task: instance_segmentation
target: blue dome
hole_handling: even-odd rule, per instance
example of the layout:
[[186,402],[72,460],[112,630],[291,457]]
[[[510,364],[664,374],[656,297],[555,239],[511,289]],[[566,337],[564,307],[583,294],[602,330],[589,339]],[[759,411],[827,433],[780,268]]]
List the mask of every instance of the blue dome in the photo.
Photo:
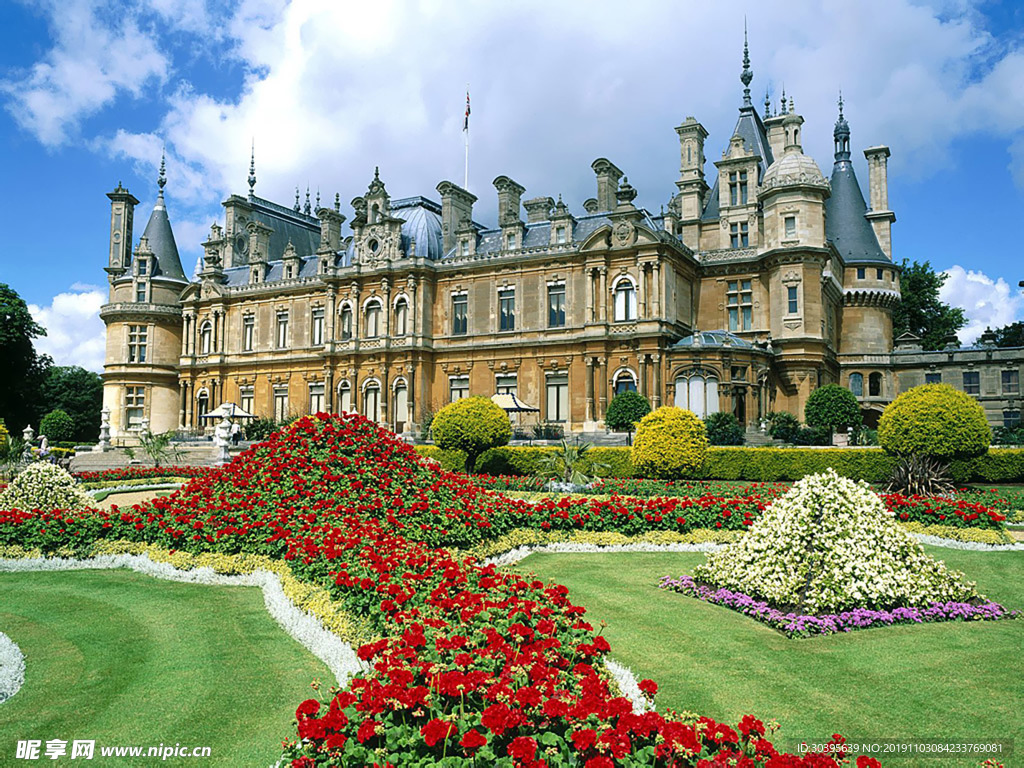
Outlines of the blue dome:
[[710,331],[698,331],[677,341],[673,346],[686,348],[703,347],[727,347],[753,349],[754,345],[749,341],[729,332],[722,330],[714,330]]
[[411,241],[415,241],[415,256],[436,260],[442,257],[442,244],[441,207],[434,202],[422,197],[415,197],[391,201],[391,214],[406,220],[402,227],[402,239],[401,248],[409,255],[411,248]]

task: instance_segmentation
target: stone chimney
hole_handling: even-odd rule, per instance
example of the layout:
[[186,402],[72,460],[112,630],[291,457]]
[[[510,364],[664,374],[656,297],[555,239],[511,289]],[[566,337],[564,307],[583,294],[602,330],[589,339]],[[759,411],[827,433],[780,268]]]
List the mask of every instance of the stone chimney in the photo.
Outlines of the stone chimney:
[[525,201],[523,205],[527,211],[528,223],[536,223],[546,221],[550,219],[552,209],[554,208],[555,202],[553,198],[549,197],[539,197]]
[[622,171],[605,158],[597,158],[591,166],[597,176],[597,195],[598,211],[612,211],[616,205],[616,191],[618,187],[619,180],[623,175]]
[[464,223],[472,221],[472,206],[477,200],[476,196],[449,181],[442,181],[436,188],[442,198],[442,217],[443,249],[446,253],[454,247],[457,241],[457,233]]
[[318,251],[327,251],[336,252],[340,249],[341,237],[341,228],[346,217],[335,209],[324,207],[316,209],[316,214],[320,221],[321,234]]
[[526,189],[505,175],[494,178],[493,184],[498,193],[498,222],[501,227],[515,224],[521,221],[521,198]]
[[891,226],[896,220],[895,214],[889,210],[887,184],[887,159],[891,154],[889,148],[883,145],[869,148],[863,151],[868,163],[869,175],[869,211],[865,214],[873,228],[880,247],[887,256],[892,260]]

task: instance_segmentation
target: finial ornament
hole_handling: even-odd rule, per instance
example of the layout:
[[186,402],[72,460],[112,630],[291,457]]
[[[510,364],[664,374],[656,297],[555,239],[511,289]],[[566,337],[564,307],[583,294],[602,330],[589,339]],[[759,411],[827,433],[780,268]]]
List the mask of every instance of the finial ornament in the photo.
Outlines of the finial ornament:
[[787,108],[787,102],[785,88],[783,84],[781,92],[781,105],[780,114],[784,115],[788,113]]
[[753,78],[753,74],[750,65],[746,18],[744,21],[744,40],[743,67],[740,79],[744,86],[744,97],[743,106],[752,106],[752,102],[750,96],[750,84]]
[[842,119],[843,117],[843,109],[844,103],[843,101],[841,89],[839,91],[838,108],[839,106],[839,118]]
[[315,202],[315,206],[314,210],[317,210],[322,206],[320,205],[321,201],[320,191],[318,188],[316,195]]
[[308,184],[307,187],[305,199],[304,212],[306,215],[310,215],[311,210],[310,199],[310,190]]
[[294,212],[298,213],[301,209],[300,202],[300,190],[298,186],[296,186],[295,191],[295,202],[293,208]]
[[334,204],[334,208],[336,212],[340,211],[340,193],[336,192]]
[[379,181],[379,166],[375,166],[375,174],[374,179],[375,181]]
[[249,191],[249,196],[250,202],[254,197],[254,188],[256,184],[255,166],[254,145],[254,138],[252,139],[251,158],[248,181]]
[[834,127],[834,139],[835,151],[834,158],[836,162],[849,162],[851,158],[850,147],[850,127],[844,116],[843,110],[844,101],[840,90],[838,103],[839,111],[839,115]]
[[765,108],[764,115],[764,119],[767,119],[771,117],[771,107],[770,94],[769,89],[766,88],[764,104]]
[[165,148],[162,151],[161,161],[157,183],[159,188],[159,197],[163,198],[163,191],[166,184],[166,174],[165,169],[166,165],[165,158]]

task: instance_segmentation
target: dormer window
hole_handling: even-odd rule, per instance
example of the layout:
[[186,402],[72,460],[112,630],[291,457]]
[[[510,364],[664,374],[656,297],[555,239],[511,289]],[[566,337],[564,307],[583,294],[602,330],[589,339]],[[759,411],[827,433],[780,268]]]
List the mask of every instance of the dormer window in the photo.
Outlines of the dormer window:
[[469,243],[467,239],[460,240],[460,247],[459,254],[464,257],[469,255]]
[[148,271],[148,261],[145,259],[138,259],[137,264],[138,276],[146,276]]
[[517,246],[517,239],[515,233],[509,233],[506,237],[506,248],[509,250],[514,250]]
[[260,282],[260,273],[258,267],[255,267],[251,270],[250,283],[255,284]]
[[556,230],[556,244],[565,244],[567,240],[566,230],[566,226],[559,226]]
[[746,171],[729,173],[730,205],[745,205],[748,201],[748,175]]
[[136,283],[135,301],[139,303],[145,303],[147,300],[147,291],[146,284],[143,282]]
[[284,271],[284,275],[285,279],[291,279],[295,276],[293,275],[294,269],[293,265],[285,265]]

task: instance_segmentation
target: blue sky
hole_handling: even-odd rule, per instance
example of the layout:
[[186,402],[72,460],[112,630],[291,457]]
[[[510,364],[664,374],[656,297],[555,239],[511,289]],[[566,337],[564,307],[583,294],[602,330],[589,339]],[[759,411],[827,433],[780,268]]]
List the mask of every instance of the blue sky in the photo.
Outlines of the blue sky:
[[707,174],[727,143],[741,99],[742,18],[748,18],[755,104],[785,88],[805,118],[804,149],[830,174],[837,91],[842,88],[862,187],[868,179],[862,149],[884,143],[891,147],[889,174],[895,258],[926,261],[951,273],[943,297],[968,311],[967,341],[984,329],[1024,318],[1015,228],[1024,207],[1024,8],[1017,2],[870,0],[852,3],[807,2],[731,3],[608,2],[380,2],[356,5],[325,0],[216,2],[212,0],[38,0],[0,4],[0,142],[2,157],[0,224],[8,237],[0,259],[0,276],[25,298],[51,335],[37,345],[61,363],[101,368],[103,343],[97,311],[104,298],[109,204],[105,194],[121,180],[140,200],[135,234],[140,234],[154,199],[161,147],[168,149],[168,208],[186,271],[190,271],[226,194],[245,192],[251,140],[256,142],[257,194],[290,205],[297,186],[346,202],[364,191],[377,164],[392,196],[431,195],[442,178],[462,183],[463,161],[462,117],[467,82],[472,94],[470,187],[480,198],[473,217],[492,224],[497,202],[490,180],[505,173],[527,187],[526,197],[561,194],[574,210],[595,191],[590,161],[604,155],[625,170],[643,205],[656,210],[671,197],[678,172],[677,124],[692,114],[709,129]]

